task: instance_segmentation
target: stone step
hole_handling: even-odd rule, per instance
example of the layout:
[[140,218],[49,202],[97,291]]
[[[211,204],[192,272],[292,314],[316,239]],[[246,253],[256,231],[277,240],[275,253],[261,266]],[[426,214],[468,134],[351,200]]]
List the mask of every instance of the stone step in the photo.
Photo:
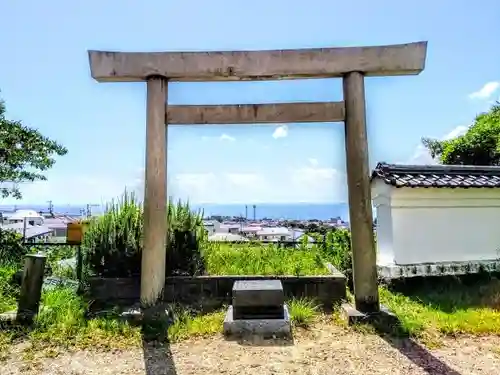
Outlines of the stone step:
[[233,306],[233,318],[236,319],[284,319],[284,305],[280,306],[239,306],[237,307]]
[[223,325],[223,330],[225,335],[228,336],[244,337],[250,335],[257,335],[266,338],[287,338],[291,337],[291,321],[288,310],[286,305],[284,305],[284,317],[281,319],[234,319],[234,313],[233,306],[229,306]]

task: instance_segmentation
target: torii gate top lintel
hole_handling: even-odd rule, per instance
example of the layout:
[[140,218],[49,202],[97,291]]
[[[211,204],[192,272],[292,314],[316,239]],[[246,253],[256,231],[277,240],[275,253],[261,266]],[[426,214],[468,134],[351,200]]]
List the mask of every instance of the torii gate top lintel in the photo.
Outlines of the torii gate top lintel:
[[413,43],[382,46],[326,48],[282,50],[209,52],[127,52],[89,51],[89,57],[92,77],[100,82],[132,82],[145,81],[152,76],[162,76],[172,81],[216,81],[263,80],[340,77],[349,72],[360,72],[365,76],[384,76],[417,75],[424,69],[427,49],[427,41]]

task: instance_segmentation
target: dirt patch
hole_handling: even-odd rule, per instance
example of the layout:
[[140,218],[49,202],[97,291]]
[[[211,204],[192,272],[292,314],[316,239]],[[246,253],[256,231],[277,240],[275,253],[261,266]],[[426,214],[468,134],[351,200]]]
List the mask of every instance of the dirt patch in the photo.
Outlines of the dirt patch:
[[52,357],[26,358],[19,349],[5,362],[0,365],[1,375],[33,374],[76,375],[99,374],[193,375],[232,374],[250,375],[287,374],[315,375],[330,374],[369,375],[388,374],[392,375],[405,374],[476,375],[497,374],[500,367],[500,355],[496,353],[500,344],[500,337],[446,339],[439,350],[427,350],[409,340],[388,340],[373,334],[364,334],[327,324],[320,324],[310,331],[297,334],[293,343],[278,343],[273,341],[240,343],[226,340],[220,336],[188,340],[171,346],[155,347],[147,344],[144,348],[110,352],[96,352],[88,351],[53,353]]

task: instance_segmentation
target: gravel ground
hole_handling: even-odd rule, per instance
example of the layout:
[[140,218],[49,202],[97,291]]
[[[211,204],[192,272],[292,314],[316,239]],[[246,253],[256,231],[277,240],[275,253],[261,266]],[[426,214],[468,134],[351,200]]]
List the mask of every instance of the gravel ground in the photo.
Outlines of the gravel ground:
[[455,340],[446,339],[440,349],[427,351],[418,345],[406,340],[388,341],[376,335],[359,333],[330,325],[318,325],[313,330],[299,333],[293,343],[286,344],[267,341],[258,343],[227,341],[220,336],[186,341],[166,347],[146,346],[142,349],[108,352],[96,352],[84,351],[63,353],[51,358],[31,358],[23,361],[19,351],[8,360],[0,365],[0,374],[5,375],[53,374],[60,375],[108,374],[185,375],[239,374],[243,375],[292,374],[310,375],[332,374],[367,375],[390,374],[430,374],[455,375],[498,374],[500,367],[500,337],[464,337]]

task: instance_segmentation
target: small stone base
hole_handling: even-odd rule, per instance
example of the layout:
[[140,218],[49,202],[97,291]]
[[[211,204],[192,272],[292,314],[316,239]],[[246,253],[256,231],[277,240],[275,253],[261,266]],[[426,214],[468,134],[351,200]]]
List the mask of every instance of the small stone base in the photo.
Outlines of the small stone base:
[[353,325],[363,323],[381,323],[385,326],[389,327],[393,327],[399,325],[399,320],[397,316],[393,313],[386,307],[384,305],[380,305],[380,311],[376,313],[369,313],[371,314],[364,313],[356,309],[353,305],[349,304],[341,304],[341,314],[343,318],[347,321],[349,325]]
[[262,336],[265,338],[283,338],[291,336],[291,322],[289,312],[287,306],[284,304],[284,319],[253,319],[235,320],[233,317],[233,306],[229,306],[223,325],[223,331],[226,336],[238,336],[257,335]]
[[8,312],[0,314],[0,328],[6,328],[16,324],[17,320],[17,312],[15,311],[10,311],[12,312]]
[[117,311],[114,309],[105,309],[94,311],[87,316],[92,317],[96,317],[113,316],[127,321],[132,324],[137,325],[144,323],[155,323],[162,322],[173,323],[173,317],[167,304],[160,304],[160,305],[144,309],[138,304],[135,305],[124,307]]
[[35,315],[29,312],[20,313],[16,310],[8,312],[2,313],[0,315],[0,328],[15,326],[22,325],[29,325],[33,323]]

